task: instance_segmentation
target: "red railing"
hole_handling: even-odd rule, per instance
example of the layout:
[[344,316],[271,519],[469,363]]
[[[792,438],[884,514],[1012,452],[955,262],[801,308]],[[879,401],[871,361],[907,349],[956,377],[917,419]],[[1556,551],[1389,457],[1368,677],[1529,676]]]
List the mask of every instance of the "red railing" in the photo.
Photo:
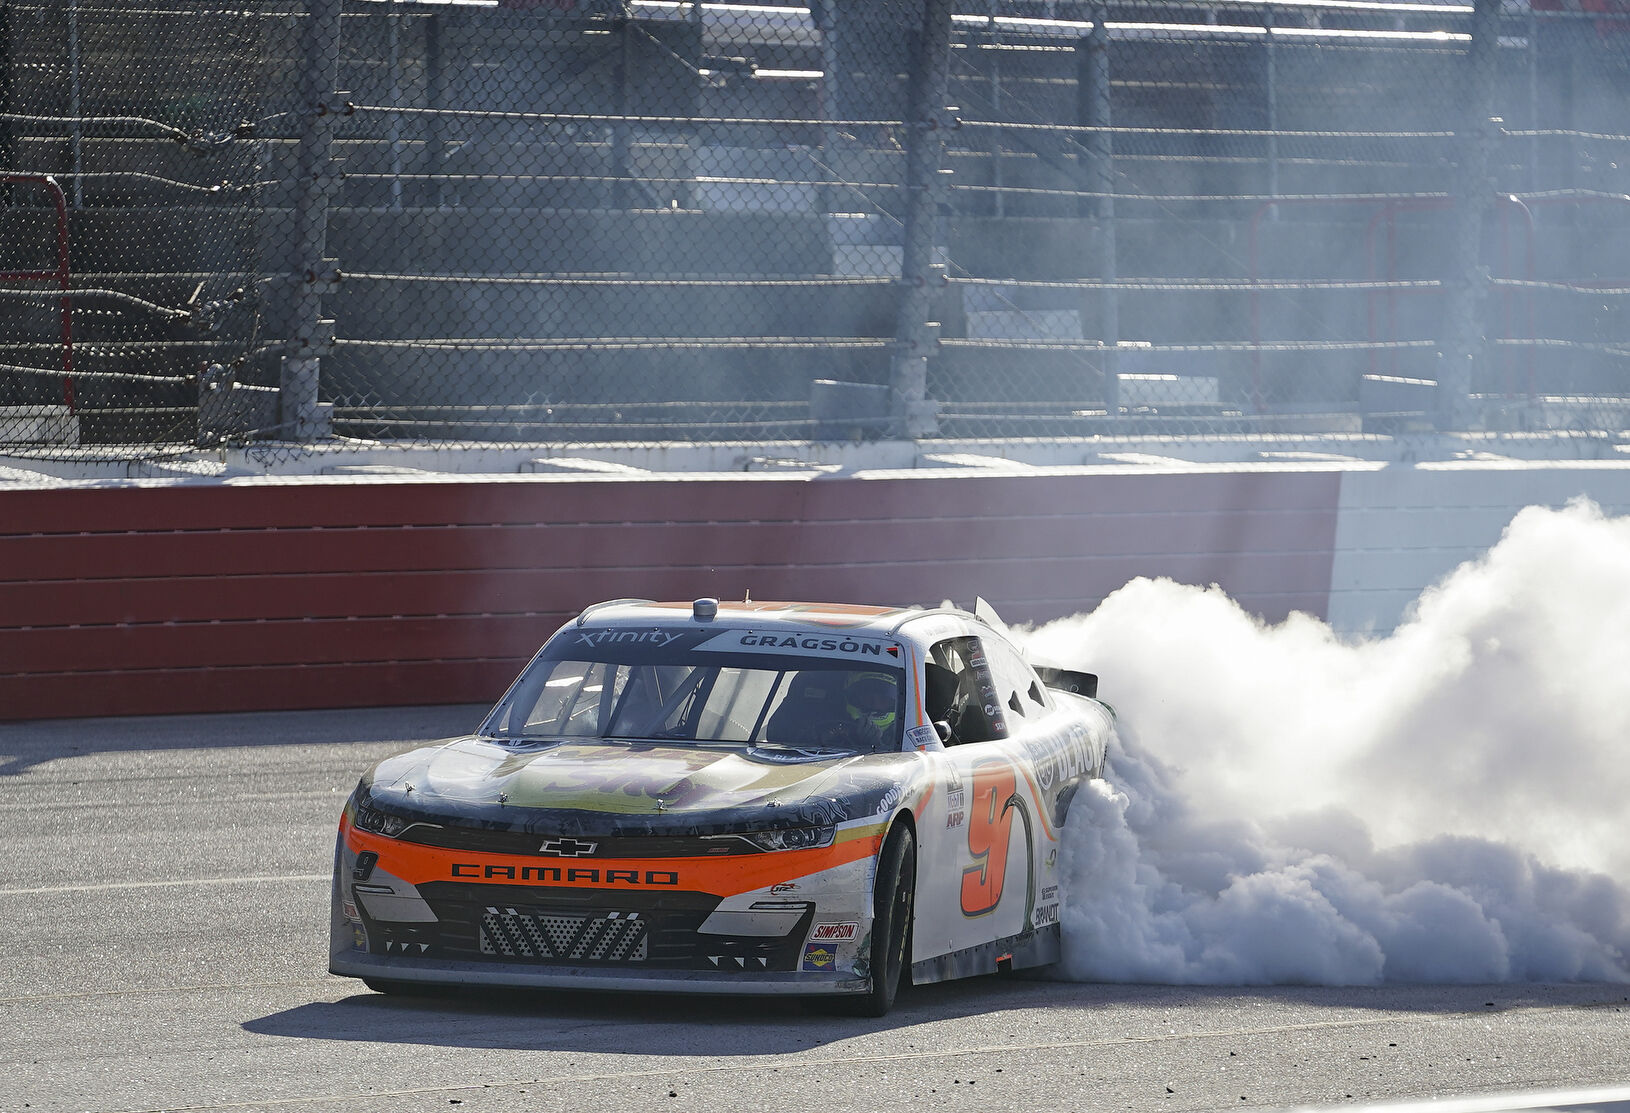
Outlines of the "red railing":
[[62,294],[60,302],[62,348],[63,400],[70,413],[76,412],[72,351],[72,299],[68,294],[70,283],[67,204],[64,192],[53,176],[43,174],[0,172],[0,183],[30,183],[44,186],[52,195],[56,212],[57,242],[57,267],[53,269],[0,271],[0,281],[56,281]]

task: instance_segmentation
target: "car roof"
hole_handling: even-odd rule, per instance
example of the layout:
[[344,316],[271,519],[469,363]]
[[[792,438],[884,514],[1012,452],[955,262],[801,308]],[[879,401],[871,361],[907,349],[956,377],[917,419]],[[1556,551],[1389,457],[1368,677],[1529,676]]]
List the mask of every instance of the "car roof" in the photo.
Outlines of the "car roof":
[[961,622],[978,622],[973,615],[956,608],[889,607],[821,602],[704,600],[659,602],[649,600],[623,599],[590,606],[579,615],[573,624],[601,627],[641,626],[694,621],[698,607],[715,602],[718,611],[709,621],[728,627],[781,628],[806,632],[812,627],[904,637],[922,633],[907,626],[921,626],[926,619],[930,627],[941,628]]

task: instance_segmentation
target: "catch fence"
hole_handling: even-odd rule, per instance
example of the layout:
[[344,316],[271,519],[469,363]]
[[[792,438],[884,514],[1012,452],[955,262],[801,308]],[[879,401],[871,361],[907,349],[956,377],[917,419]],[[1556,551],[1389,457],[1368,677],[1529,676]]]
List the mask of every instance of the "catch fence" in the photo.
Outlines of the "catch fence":
[[221,445],[248,445],[273,458],[312,446],[1029,437],[1198,437],[1569,431],[1611,450],[1630,428],[1630,133],[1630,7],[1621,0],[1437,3],[1144,0],[815,0],[807,7],[642,0],[134,0],[2,0],[0,11],[0,454],[129,459]]

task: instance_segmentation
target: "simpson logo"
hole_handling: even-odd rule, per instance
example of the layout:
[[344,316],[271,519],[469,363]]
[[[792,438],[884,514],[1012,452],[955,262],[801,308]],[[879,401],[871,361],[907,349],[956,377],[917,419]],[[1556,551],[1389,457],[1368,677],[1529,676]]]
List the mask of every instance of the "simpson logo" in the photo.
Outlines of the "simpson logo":
[[827,971],[835,968],[836,954],[834,949],[823,944],[811,943],[806,945],[802,966],[803,970],[813,972]]
[[821,942],[852,941],[858,936],[859,922],[818,923],[810,934],[810,942]]

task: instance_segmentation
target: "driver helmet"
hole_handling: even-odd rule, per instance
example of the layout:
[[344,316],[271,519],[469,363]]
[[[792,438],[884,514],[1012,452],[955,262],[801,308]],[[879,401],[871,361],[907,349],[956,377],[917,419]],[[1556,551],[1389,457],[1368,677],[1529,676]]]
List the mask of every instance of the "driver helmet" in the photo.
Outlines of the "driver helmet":
[[895,677],[885,672],[870,671],[851,674],[845,688],[846,709],[851,720],[863,723],[878,731],[886,731],[894,726],[898,713],[898,685]]

